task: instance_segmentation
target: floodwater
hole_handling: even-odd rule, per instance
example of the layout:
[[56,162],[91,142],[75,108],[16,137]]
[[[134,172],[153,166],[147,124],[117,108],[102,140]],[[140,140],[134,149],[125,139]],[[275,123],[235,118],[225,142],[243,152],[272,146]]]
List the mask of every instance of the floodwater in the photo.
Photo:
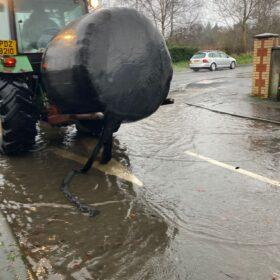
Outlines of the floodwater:
[[[239,118],[189,106],[185,103],[197,104],[237,114],[265,117],[271,119],[279,113],[278,108],[268,108],[246,99],[250,92],[251,78],[251,67],[244,67],[233,71],[203,72],[196,73],[182,72],[175,74],[171,95],[175,98],[176,104],[162,107],[152,117],[133,124],[124,124],[115,136],[114,144],[114,162],[106,169],[97,166],[87,174],[76,177],[70,189],[84,202],[93,204],[101,211],[100,215],[93,219],[79,212],[69,204],[59,189],[62,179],[72,168],[80,165],[89,155],[96,140],[79,136],[74,127],[55,129],[41,126],[35,149],[32,153],[19,157],[0,157],[0,192],[1,208],[8,220],[24,254],[32,279],[144,279],[169,280],[271,279],[280,275],[280,182],[279,168],[280,162],[280,126],[276,124]],[[234,166],[233,170],[215,165],[215,160],[229,166]],[[240,174],[238,169],[243,169],[252,173]],[[211,159],[207,160],[191,155],[191,153]]]

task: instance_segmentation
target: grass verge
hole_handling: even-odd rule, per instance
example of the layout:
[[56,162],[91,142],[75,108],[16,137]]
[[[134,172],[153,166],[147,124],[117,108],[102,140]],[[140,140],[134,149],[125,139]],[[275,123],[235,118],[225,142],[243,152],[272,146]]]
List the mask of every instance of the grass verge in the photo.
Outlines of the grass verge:
[[179,62],[173,63],[173,69],[176,70],[183,70],[189,67],[188,66],[188,65],[186,61],[181,61]]
[[237,65],[241,65],[250,64],[253,62],[253,57],[251,53],[247,53],[249,54],[232,55],[232,57],[234,57],[237,61]]

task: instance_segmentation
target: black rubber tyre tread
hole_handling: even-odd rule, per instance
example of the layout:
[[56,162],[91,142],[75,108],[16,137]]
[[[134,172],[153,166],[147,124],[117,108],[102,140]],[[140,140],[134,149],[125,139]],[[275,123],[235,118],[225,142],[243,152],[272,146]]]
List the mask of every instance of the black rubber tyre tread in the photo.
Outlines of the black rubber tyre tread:
[[[216,71],[217,71],[218,68],[216,63],[214,61],[210,66],[210,70],[211,72]],[[215,69],[212,68],[212,65],[215,65]]]
[[36,125],[38,118],[36,107],[32,103],[33,92],[30,90],[24,82],[16,81],[9,81],[0,79],[0,115],[2,127],[2,134],[0,138],[0,149],[2,153],[11,155],[29,151],[35,143],[35,139],[37,134]]
[[[21,96],[17,95],[15,94],[17,93],[12,93],[12,94],[7,96],[2,100],[1,105],[2,108],[6,108],[10,102],[12,102],[18,104],[20,103],[21,105],[25,106],[25,107],[30,113],[34,112],[34,106],[32,102],[25,98]],[[14,100],[16,97],[16,102],[14,102]]]
[[230,70],[231,68],[232,70],[236,68],[236,63],[235,62],[231,62],[230,66]]
[[[12,107],[11,108],[6,114],[1,116],[2,118],[2,124],[5,129],[10,129],[8,128],[12,125],[13,128],[17,128],[19,129],[23,128],[23,126],[27,125],[27,130],[28,128],[28,124],[30,124],[34,122],[34,116],[25,112],[21,110],[20,109],[18,105],[16,105]],[[16,116],[17,121],[13,120],[15,119]]]
[[[12,142],[14,139],[14,132],[11,128],[10,130],[5,130],[3,133],[4,137],[7,142]],[[26,131],[22,131],[19,137],[23,143],[32,143],[32,140],[26,137],[27,132]],[[35,139],[37,132],[36,134],[36,130],[29,129],[31,130],[28,131],[28,135],[33,135]]]
[[0,83],[1,84],[0,87],[0,91],[6,87],[8,83],[7,81],[3,81],[3,83]]

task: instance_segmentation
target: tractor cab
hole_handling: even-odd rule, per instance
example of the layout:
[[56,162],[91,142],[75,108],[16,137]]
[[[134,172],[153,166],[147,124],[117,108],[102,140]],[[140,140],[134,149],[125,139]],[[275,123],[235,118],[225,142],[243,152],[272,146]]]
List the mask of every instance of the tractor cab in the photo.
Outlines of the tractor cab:
[[[0,17],[1,21],[0,36],[0,56],[7,56],[24,55],[28,57],[32,65],[35,64],[35,69],[39,66],[43,52],[50,40],[62,29],[71,22],[79,18],[88,12],[88,4],[86,0],[4,0],[0,0]],[[11,64],[15,60],[10,60]],[[1,71],[1,64],[0,66],[0,73]]]
[[37,132],[36,127],[37,120],[47,120],[50,104],[42,82],[41,73],[42,55],[49,42],[65,27],[70,23],[88,13],[88,4],[87,0],[0,0],[0,152],[7,154],[14,154],[27,151],[34,145]]

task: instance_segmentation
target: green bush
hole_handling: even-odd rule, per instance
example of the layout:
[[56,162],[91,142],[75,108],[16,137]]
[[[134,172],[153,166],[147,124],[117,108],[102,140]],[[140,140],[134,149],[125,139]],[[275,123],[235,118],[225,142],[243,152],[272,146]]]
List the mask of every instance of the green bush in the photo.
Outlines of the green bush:
[[239,65],[246,64],[251,64],[253,61],[253,55],[251,53],[243,54],[245,53],[238,55],[232,54],[232,58],[233,57],[237,60],[237,64]]
[[198,49],[190,47],[182,46],[168,46],[169,50],[172,60],[174,63],[182,61],[186,61],[190,60],[190,59],[198,50]]

